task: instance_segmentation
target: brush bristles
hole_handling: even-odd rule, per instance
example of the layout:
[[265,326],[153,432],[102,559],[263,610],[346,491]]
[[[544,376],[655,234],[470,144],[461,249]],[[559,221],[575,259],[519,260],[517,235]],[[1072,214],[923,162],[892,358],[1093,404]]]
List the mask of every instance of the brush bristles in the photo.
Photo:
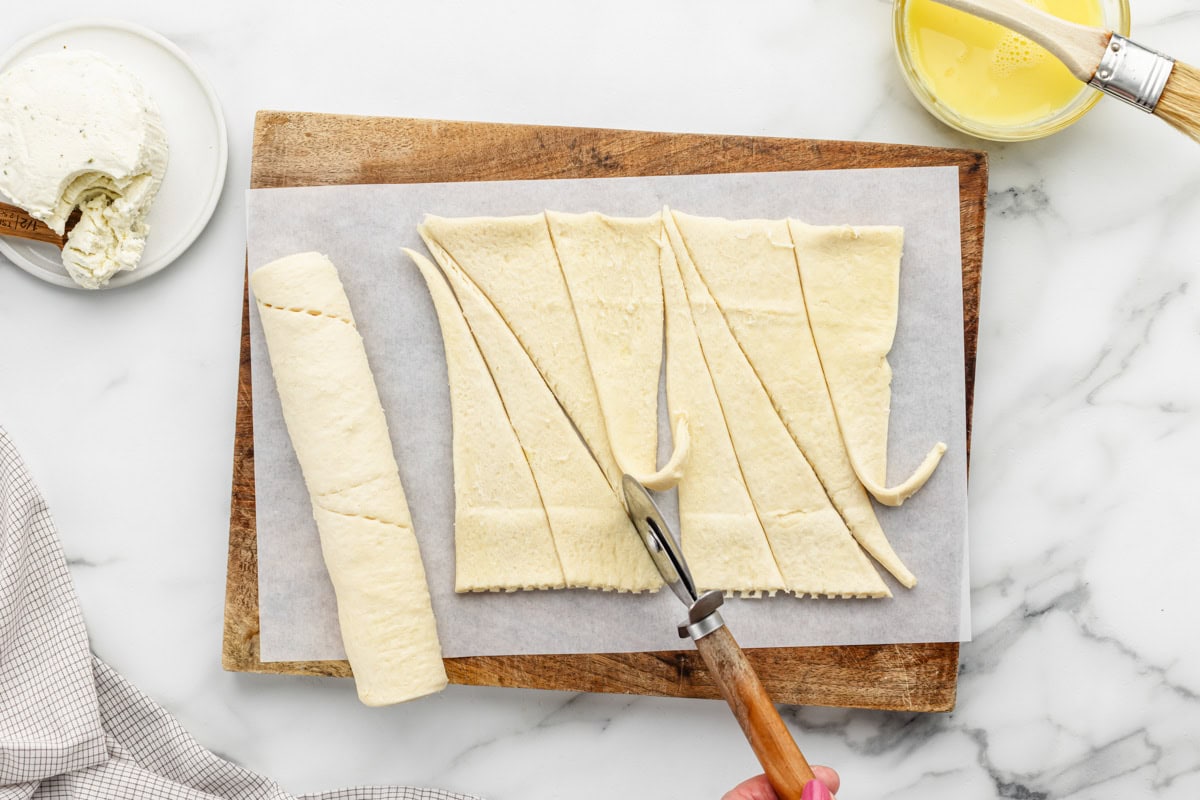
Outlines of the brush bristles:
[[1195,140],[1200,141],[1200,70],[1181,62],[1176,62],[1165,85],[1163,92],[1153,113]]

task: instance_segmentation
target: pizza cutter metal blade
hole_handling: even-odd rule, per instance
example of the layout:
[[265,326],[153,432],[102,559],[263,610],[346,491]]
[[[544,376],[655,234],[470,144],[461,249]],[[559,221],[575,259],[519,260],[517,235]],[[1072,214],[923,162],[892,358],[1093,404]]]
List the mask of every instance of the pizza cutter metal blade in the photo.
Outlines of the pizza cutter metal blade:
[[647,550],[666,583],[688,609],[688,616],[678,627],[680,638],[692,638],[721,693],[733,712],[776,793],[784,800],[800,800],[806,785],[816,780],[810,767],[791,735],[744,653],[726,626],[718,609],[723,603],[722,593],[714,591],[699,593],[679,546],[646,488],[631,475],[623,475],[623,489],[627,510]]

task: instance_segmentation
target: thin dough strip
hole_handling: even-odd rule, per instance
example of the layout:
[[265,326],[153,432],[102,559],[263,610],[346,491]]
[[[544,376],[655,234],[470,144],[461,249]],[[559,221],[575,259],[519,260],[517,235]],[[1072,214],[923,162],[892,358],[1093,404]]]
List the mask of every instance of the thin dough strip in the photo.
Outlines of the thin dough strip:
[[[545,211],[546,226],[570,300],[613,456],[619,469],[633,475],[654,473],[656,465],[658,394],[663,345],[663,308],[658,247],[654,237],[661,229],[661,214],[640,218],[614,218],[594,212],[575,214]],[[657,475],[659,484],[669,486],[670,475]]]
[[[864,476],[866,471],[860,466],[853,451],[848,451],[851,463],[864,487],[882,504],[892,507],[898,507],[924,486],[933,473],[947,449],[946,443],[939,442],[934,445],[914,472],[902,483],[890,488],[877,484],[868,477]],[[842,422],[839,417],[839,430]]]
[[684,476],[685,468],[691,452],[691,439],[686,413],[681,412],[676,415],[676,423],[673,436],[673,450],[668,462],[654,473],[643,475],[630,471],[622,463],[622,467],[632,477],[648,489],[659,492],[667,491],[677,486]]
[[470,279],[498,314],[553,393],[615,491],[619,490],[621,473],[616,463],[575,312],[544,214],[498,218],[445,218],[428,215],[417,230],[447,277],[457,272]]
[[450,254],[434,250],[502,399],[511,424],[525,453],[546,513],[567,587],[635,592],[659,590],[663,582],[621,502],[609,484],[601,468],[503,317]]
[[791,234],[813,336],[840,433],[854,469],[864,487],[884,505],[899,506],[929,479],[946,449],[945,443],[938,442],[911,476],[896,487],[886,488],[888,426],[891,372],[886,356],[892,348],[897,324],[900,264],[903,241],[903,229],[884,226],[812,226],[790,218],[787,225]]
[[455,296],[441,272],[427,258],[411,250],[404,249],[426,280],[440,324],[447,363],[451,397],[455,499],[455,591],[468,592],[565,587],[564,577],[545,509],[530,467],[497,388]]
[[[661,271],[666,313],[667,365],[667,395],[672,417],[686,412],[689,422],[690,456],[688,468],[678,486],[681,544],[699,588],[745,593],[774,592],[787,588],[767,541],[766,535],[746,486],[695,327],[676,254],[664,231],[661,238]],[[664,210],[664,223],[670,215]]]

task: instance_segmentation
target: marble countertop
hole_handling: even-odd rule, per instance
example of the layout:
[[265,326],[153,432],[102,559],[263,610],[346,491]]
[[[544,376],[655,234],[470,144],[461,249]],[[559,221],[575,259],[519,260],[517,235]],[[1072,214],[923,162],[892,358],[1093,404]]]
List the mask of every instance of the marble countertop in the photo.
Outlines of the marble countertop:
[[[252,114],[263,108],[664,130],[854,139],[985,148],[991,162],[970,496],[973,641],[963,647],[958,709],[940,716],[790,707],[783,712],[812,760],[840,768],[846,798],[1194,798],[1200,795],[1200,643],[1194,573],[1200,559],[1195,486],[1200,467],[1200,294],[1192,284],[1200,264],[1200,150],[1160,122],[1109,100],[1067,132],[1033,144],[987,145],[943,128],[923,111],[904,86],[892,52],[890,3],[878,0],[725,2],[616,0],[587,6],[551,2],[339,3],[212,0],[188,5],[110,0],[103,13],[157,29],[188,52],[215,85],[229,121],[231,162],[222,203],[204,235],[173,267],[132,287],[99,295],[56,288],[0,261],[0,419],[21,449],[56,516],[96,652],[170,710],[205,745],[300,792],[364,783],[408,783],[475,792],[493,800],[631,797],[715,797],[758,769],[725,706],[715,702],[459,687],[407,706],[376,711],[358,705],[348,681],[225,674],[219,660]],[[1135,36],[1195,63],[1200,60],[1200,11],[1183,0],[1133,0]],[[57,21],[96,13],[91,3],[25,4],[6,18],[0,46]]]

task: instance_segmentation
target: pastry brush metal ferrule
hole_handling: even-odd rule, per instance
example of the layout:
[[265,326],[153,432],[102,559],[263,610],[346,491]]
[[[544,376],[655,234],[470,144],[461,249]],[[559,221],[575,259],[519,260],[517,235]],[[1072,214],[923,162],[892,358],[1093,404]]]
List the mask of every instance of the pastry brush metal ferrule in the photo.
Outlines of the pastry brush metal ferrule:
[[1088,85],[1151,114],[1157,106],[1175,63],[1174,59],[1138,44],[1114,32],[1097,68]]
[[1105,93],[1159,117],[1194,139],[1200,140],[1200,70],[1130,40],[1120,34],[1067,21],[1020,0],[934,0],[941,4],[996,23],[1039,44],[1064,64],[1077,79]]
[[719,609],[723,601],[722,593],[715,591],[699,593],[679,546],[646,488],[632,476],[624,475],[623,488],[627,510],[647,550],[666,583],[687,608],[687,618],[678,625],[680,638],[692,638],[722,696],[728,703],[776,793],[784,800],[807,800],[814,797],[829,797],[828,791],[814,775],[744,653],[726,626]]

